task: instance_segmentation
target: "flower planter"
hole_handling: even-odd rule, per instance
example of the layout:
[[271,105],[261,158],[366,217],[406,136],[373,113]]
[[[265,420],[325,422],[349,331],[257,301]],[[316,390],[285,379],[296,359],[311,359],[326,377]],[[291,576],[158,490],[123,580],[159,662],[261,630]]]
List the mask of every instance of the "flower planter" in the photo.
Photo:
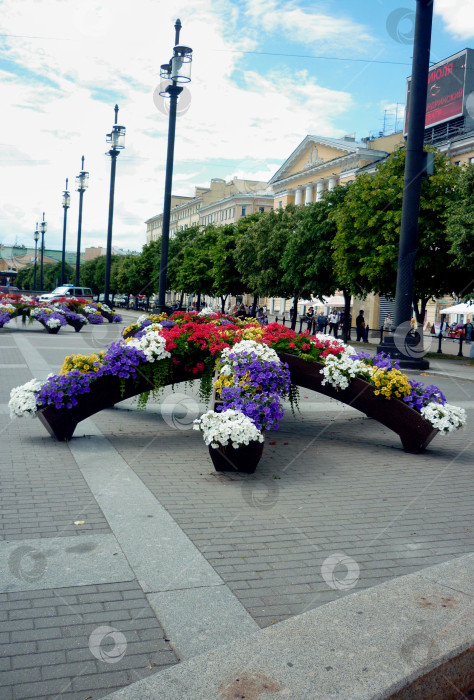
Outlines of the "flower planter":
[[35,320],[37,320],[40,322],[50,335],[51,334],[57,334],[59,331],[61,327],[59,324],[57,327],[52,328],[48,326],[47,325],[46,323],[38,319]]
[[235,448],[230,445],[214,448],[209,445],[209,450],[210,456],[216,471],[220,472],[235,471],[243,473],[254,473],[263,453],[264,446],[263,442],[254,441],[246,445]]
[[84,322],[75,320],[67,320],[68,325],[69,325],[74,328],[75,332],[80,332],[81,329],[86,325]]
[[395,398],[388,400],[375,394],[375,386],[359,378],[352,379],[348,388],[343,390],[337,390],[328,384],[322,385],[323,378],[321,371],[325,365],[317,362],[308,362],[296,356],[284,353],[279,353],[280,359],[288,364],[293,384],[313,390],[346,404],[364,413],[399,435],[405,451],[411,453],[421,453],[439,432],[419,413],[404,402]]
[[100,309],[100,312],[103,317],[110,323],[114,322],[113,321],[113,313]]

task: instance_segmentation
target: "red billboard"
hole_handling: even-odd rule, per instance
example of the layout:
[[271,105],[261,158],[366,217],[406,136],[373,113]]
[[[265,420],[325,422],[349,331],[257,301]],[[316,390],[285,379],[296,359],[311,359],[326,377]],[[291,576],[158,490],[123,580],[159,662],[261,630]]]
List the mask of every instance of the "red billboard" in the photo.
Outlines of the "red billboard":
[[[467,51],[464,51],[430,67],[429,71],[425,123],[425,128],[430,127],[463,115],[463,107],[465,88]],[[407,134],[411,81],[409,77],[407,81],[406,113],[404,134]]]

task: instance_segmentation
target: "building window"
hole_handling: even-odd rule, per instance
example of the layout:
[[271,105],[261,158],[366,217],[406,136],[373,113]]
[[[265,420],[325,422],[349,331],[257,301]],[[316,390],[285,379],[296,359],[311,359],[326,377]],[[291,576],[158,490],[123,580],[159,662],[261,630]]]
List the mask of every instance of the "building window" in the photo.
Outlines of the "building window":
[[453,163],[457,166],[460,166],[461,165],[461,161],[456,161]]
[[264,206],[260,206],[259,208],[259,212],[264,212],[265,210]]
[[278,208],[282,208],[282,201],[279,201],[278,204]]
[[242,206],[241,211],[241,216],[246,216],[246,208],[247,210],[246,206]]
[[469,164],[474,164],[474,157],[469,157]]

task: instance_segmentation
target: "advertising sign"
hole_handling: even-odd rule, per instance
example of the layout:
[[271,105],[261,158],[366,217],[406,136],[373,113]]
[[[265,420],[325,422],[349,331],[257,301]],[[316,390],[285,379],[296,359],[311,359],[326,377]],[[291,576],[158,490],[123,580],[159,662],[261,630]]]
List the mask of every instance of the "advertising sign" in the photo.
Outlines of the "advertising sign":
[[[467,54],[465,50],[449,58],[430,67],[428,78],[428,85],[425,124],[425,128],[431,127],[441,123],[463,115],[463,106],[465,89]],[[407,81],[406,113],[404,134],[407,134],[411,80],[411,76]]]

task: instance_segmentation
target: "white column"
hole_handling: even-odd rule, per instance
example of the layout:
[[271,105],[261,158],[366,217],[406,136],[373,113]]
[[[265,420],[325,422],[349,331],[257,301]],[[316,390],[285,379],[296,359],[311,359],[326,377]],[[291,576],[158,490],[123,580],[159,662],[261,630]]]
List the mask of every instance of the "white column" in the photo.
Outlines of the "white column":
[[307,185],[305,191],[305,205],[312,203],[312,199],[313,187],[312,185]]
[[322,200],[324,185],[323,181],[320,181],[316,183],[316,201],[318,202]]
[[302,187],[298,187],[295,191],[295,205],[301,205],[302,203],[303,188]]
[[285,313],[286,303],[286,299],[284,298],[280,298],[280,313],[284,314]]
[[328,186],[328,190],[330,191],[333,190],[336,184],[336,178],[334,177],[330,177],[332,178],[329,178]]
[[273,314],[274,314],[275,310],[275,300],[276,299],[272,298],[270,300],[270,313]]

